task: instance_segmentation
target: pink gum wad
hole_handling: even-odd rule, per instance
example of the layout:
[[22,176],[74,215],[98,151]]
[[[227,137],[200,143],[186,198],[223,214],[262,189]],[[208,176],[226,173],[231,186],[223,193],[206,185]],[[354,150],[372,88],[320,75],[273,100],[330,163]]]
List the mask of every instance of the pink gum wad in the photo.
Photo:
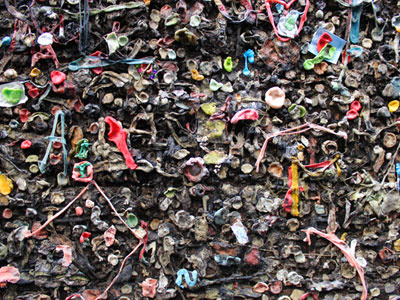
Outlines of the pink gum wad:
[[110,130],[108,134],[109,140],[115,143],[120,152],[122,153],[125,159],[126,164],[128,168],[133,170],[137,168],[137,165],[134,160],[127,146],[126,141],[127,137],[127,133],[118,122],[117,120],[110,116],[108,116],[103,120],[110,126]]
[[34,67],[39,60],[44,59],[53,59],[53,61],[55,65],[56,68],[59,68],[59,62],[55,52],[51,45],[47,45],[43,46],[41,44],[40,48],[40,52],[38,52],[32,55],[31,67]]

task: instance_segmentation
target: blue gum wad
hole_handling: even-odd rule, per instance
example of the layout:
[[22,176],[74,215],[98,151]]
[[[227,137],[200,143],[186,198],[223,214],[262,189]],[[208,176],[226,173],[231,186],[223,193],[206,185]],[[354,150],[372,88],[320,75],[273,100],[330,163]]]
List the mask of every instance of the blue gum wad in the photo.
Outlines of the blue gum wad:
[[196,270],[190,272],[185,269],[179,269],[177,273],[177,278],[175,282],[180,288],[184,288],[185,287],[182,282],[183,277],[184,277],[186,282],[189,287],[193,287],[196,283],[198,274]]

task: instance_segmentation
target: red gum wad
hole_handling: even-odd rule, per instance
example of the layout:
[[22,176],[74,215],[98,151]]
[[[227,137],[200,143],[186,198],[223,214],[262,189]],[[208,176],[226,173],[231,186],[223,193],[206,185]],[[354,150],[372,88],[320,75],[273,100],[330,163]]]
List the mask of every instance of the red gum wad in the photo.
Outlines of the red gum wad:
[[110,130],[108,134],[109,140],[115,143],[120,152],[122,153],[125,159],[126,164],[129,168],[133,170],[137,168],[137,165],[134,160],[127,146],[126,141],[127,137],[127,133],[117,121],[117,120],[112,117],[108,116],[103,120],[110,126]]

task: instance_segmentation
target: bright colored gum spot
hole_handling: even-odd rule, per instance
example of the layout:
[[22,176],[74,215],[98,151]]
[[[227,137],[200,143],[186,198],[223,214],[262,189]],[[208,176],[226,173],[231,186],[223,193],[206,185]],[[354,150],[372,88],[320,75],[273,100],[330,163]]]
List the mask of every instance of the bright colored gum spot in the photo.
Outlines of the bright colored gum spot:
[[23,94],[23,90],[22,89],[18,89],[5,87],[2,91],[2,94],[5,100],[10,103],[15,104],[19,102]]

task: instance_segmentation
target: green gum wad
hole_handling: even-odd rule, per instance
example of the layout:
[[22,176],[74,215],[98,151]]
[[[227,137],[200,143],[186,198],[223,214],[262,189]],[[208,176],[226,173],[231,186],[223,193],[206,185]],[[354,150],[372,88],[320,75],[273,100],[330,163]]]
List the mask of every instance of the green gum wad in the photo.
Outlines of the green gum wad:
[[222,83],[215,81],[217,80],[211,79],[209,86],[211,91],[216,91],[220,89],[223,85]]
[[193,33],[188,30],[190,29],[184,28],[182,29],[180,29],[175,32],[174,37],[176,41],[180,42],[185,45],[197,45],[198,37]]
[[173,198],[178,190],[175,188],[171,187],[167,189],[164,193],[164,195],[168,198]]
[[216,109],[216,103],[214,102],[210,103],[203,103],[201,106],[202,111],[206,114],[209,115],[211,115],[215,113]]
[[118,42],[119,46],[123,47],[124,46],[129,42],[129,38],[126,36],[119,36],[118,38]]
[[138,223],[138,219],[136,215],[132,213],[128,213],[127,216],[127,222],[128,226],[132,228],[136,227],[136,226]]
[[295,24],[297,20],[297,16],[293,16],[288,18],[286,23],[285,24],[286,29],[290,31],[291,31],[295,28]]
[[295,104],[292,104],[288,109],[289,114],[291,114],[295,119],[304,117],[306,113],[306,108],[304,106]]
[[199,26],[201,22],[201,20],[200,16],[196,15],[192,15],[194,16],[191,16],[190,21],[190,26],[195,27]]
[[227,72],[231,72],[233,68],[233,64],[232,59],[230,56],[226,58],[224,62],[224,67]]
[[166,18],[165,22],[165,26],[172,26],[177,24],[180,23],[180,18],[179,14],[175,13],[172,14]]
[[0,260],[2,260],[6,258],[7,258],[8,253],[8,249],[7,246],[1,243],[0,244]]
[[216,139],[222,137],[225,128],[225,124],[223,121],[219,120],[212,121],[210,120],[206,122],[206,126],[209,132],[210,133],[206,136],[210,139]]
[[2,91],[2,94],[5,100],[10,103],[15,104],[19,102],[23,94],[23,90],[14,88],[5,87]]
[[211,151],[203,157],[204,160],[206,164],[213,164],[215,165],[220,164],[224,162],[226,158],[226,154],[224,152],[216,151]]
[[106,37],[106,41],[109,49],[109,53],[110,55],[117,51],[119,47],[118,38],[115,32],[110,32]]

